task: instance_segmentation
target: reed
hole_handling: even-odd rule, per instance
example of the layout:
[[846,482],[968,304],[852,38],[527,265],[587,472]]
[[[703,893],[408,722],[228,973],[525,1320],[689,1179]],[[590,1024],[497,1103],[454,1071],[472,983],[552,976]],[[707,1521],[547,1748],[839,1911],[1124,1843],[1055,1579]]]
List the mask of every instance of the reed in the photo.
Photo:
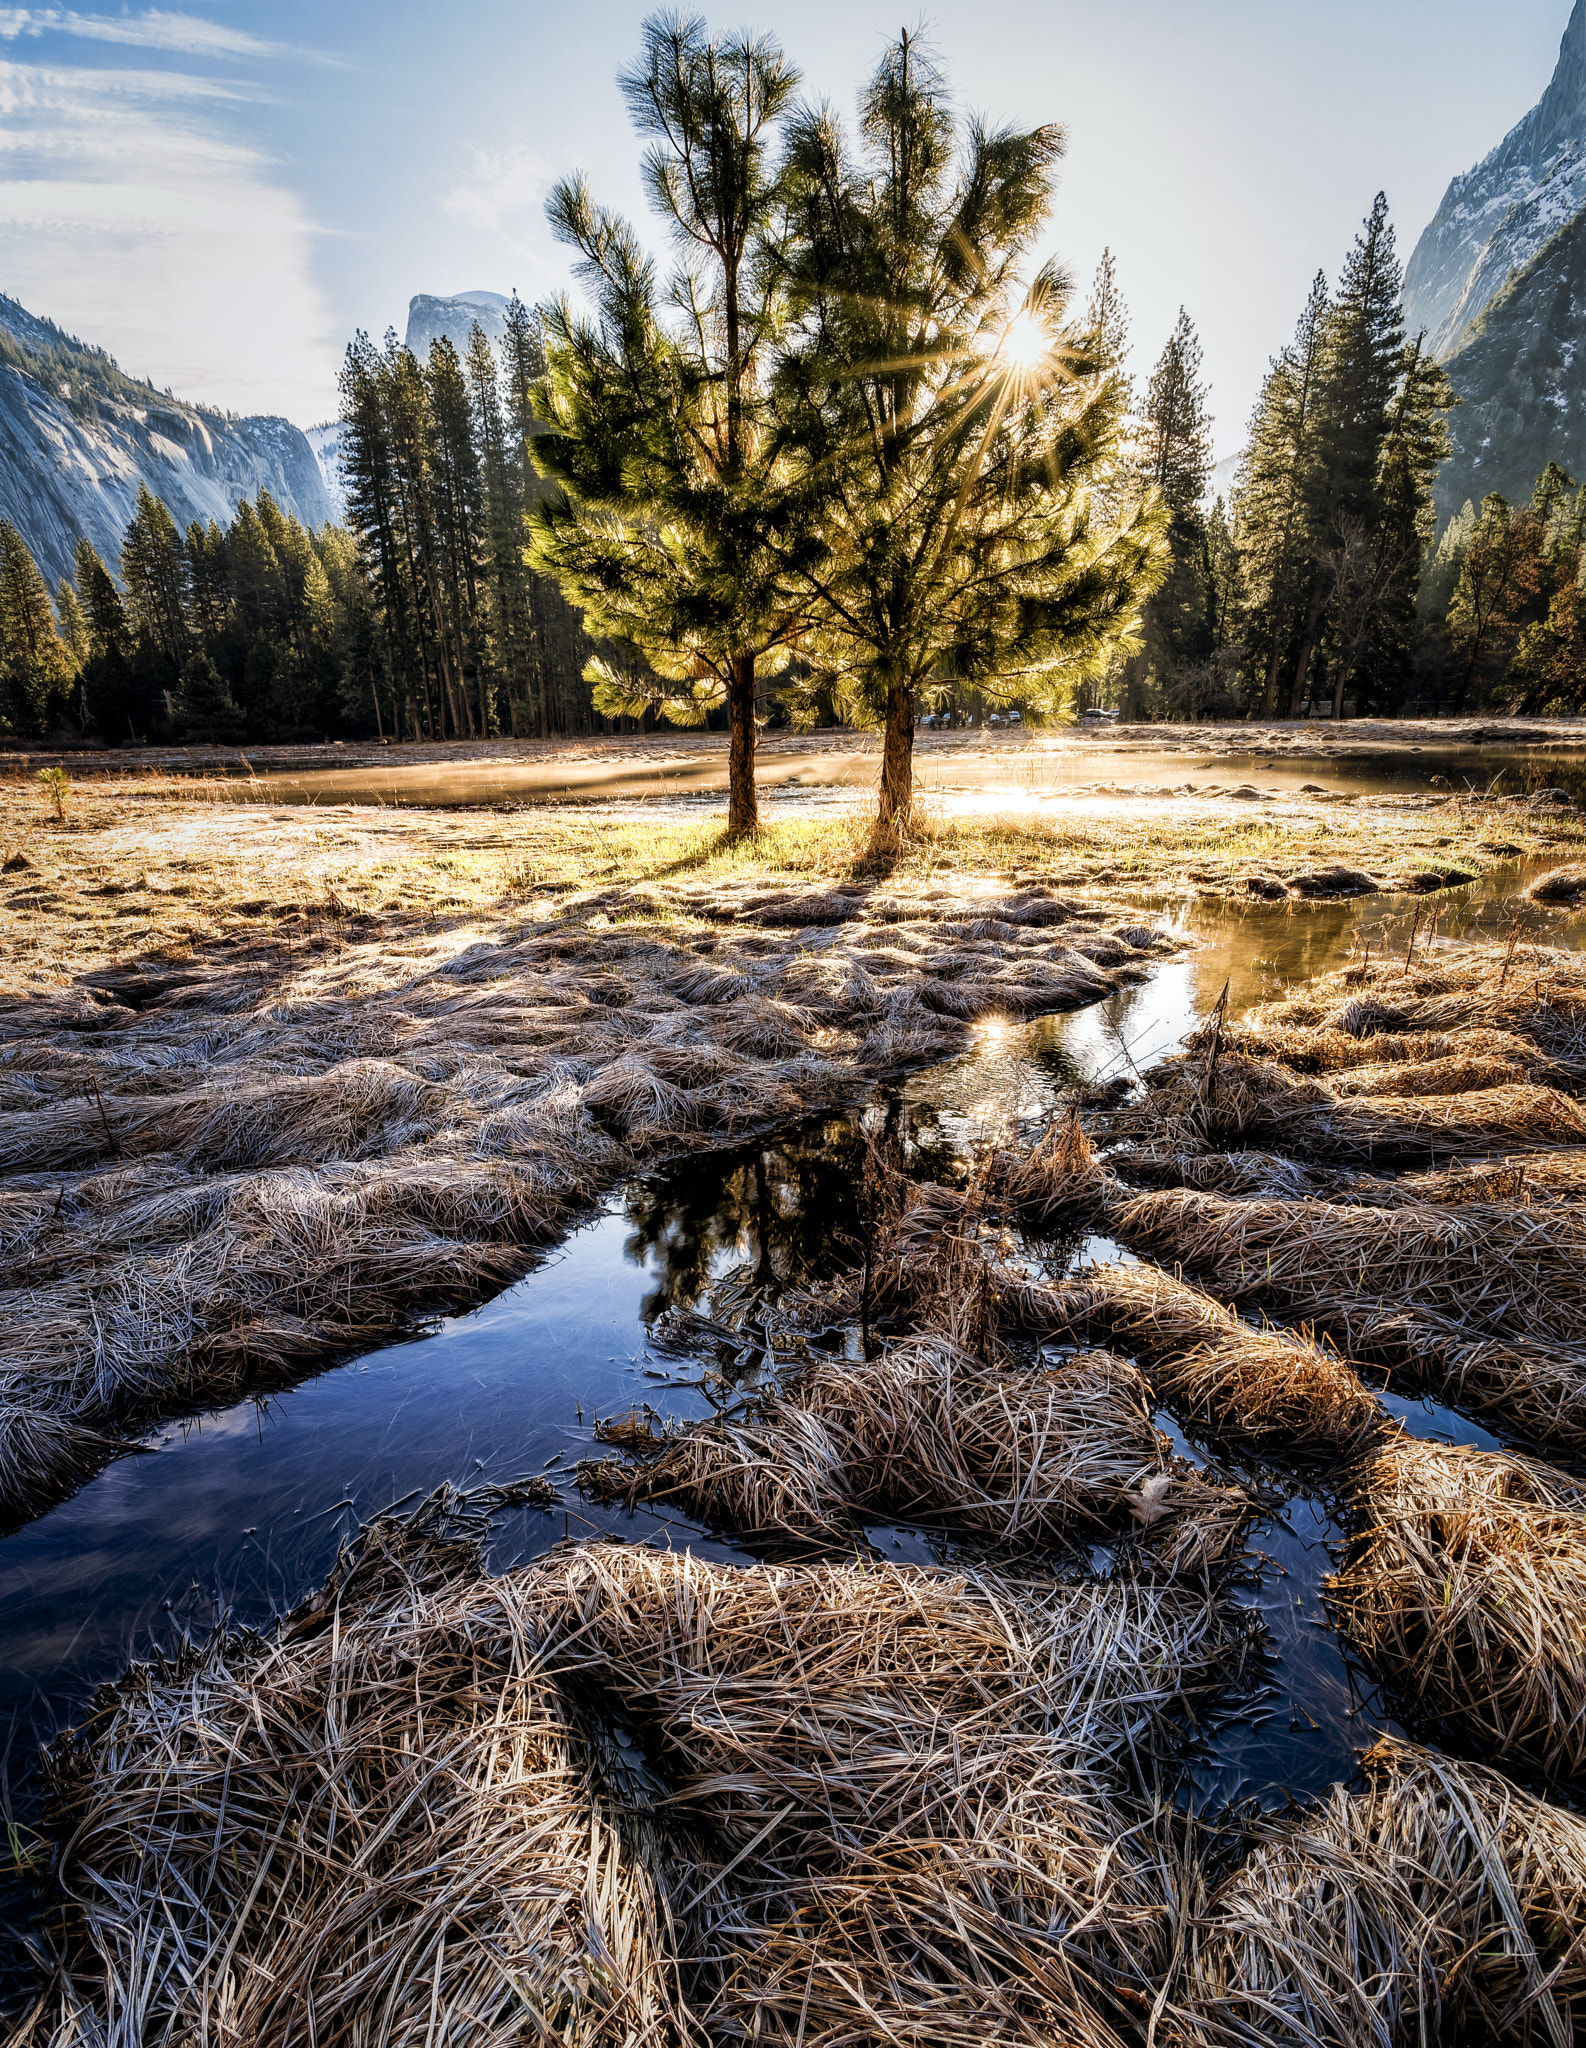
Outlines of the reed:
[[1499,1772],[1384,1739],[1363,1757],[1364,1792],[1335,1787],[1315,1809],[1257,1825],[1249,1857],[1201,1904],[1191,1879],[1182,1925],[1185,1968],[1168,1998],[1157,2038],[1201,2048],[1377,2048],[1445,2040],[1570,2044],[1586,2022],[1586,1825],[1578,1814],[1524,1793]]
[[1031,1286],[1010,1307],[1033,1333],[1104,1341],[1144,1361],[1155,1393],[1197,1435],[1281,1453],[1337,1457],[1354,1452],[1380,1429],[1384,1415],[1375,1399],[1338,1352],[1291,1332],[1253,1328],[1203,1290],[1152,1267],[1107,1265],[1090,1268],[1060,1288]]
[[1416,1721],[1494,1758],[1514,1758],[1562,1780],[1579,1780],[1586,1769],[1586,1487],[1531,1461],[1402,1439],[1380,1448],[1358,1474],[1358,1514],[1364,1526],[1347,1567],[1326,1581],[1328,1606],[1368,1666],[1393,1686]]

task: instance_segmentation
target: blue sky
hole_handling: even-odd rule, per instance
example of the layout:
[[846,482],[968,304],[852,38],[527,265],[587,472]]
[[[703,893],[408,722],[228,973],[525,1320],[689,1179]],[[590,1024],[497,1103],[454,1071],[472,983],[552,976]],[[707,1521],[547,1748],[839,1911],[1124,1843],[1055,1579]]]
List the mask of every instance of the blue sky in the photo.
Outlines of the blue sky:
[[[198,11],[0,6],[0,288],[185,395],[312,423],[333,411],[335,370],[354,327],[402,326],[411,293],[517,288],[531,299],[561,288],[566,266],[540,211],[549,180],[579,166],[602,198],[640,215],[636,149],[613,79],[635,50],[644,4],[379,0],[233,0]],[[1327,0],[942,0],[924,18],[961,104],[999,122],[1063,121],[1070,141],[1048,243],[1086,283],[1104,244],[1112,245],[1133,320],[1137,368],[1148,369],[1183,302],[1202,333],[1221,453],[1236,449],[1267,358],[1290,332],[1314,269],[1332,274],[1375,190],[1387,189],[1405,256],[1452,175],[1479,159],[1541,94],[1555,60],[1568,0]],[[805,0],[797,7],[708,17],[776,29],[812,94],[851,108],[857,85],[906,16],[873,0]]]

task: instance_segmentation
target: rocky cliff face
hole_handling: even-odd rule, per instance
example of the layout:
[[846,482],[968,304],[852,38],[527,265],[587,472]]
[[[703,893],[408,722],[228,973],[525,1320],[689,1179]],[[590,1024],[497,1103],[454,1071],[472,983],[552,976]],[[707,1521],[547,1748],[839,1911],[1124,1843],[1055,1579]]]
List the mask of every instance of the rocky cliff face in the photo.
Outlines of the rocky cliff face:
[[1473,169],[1454,180],[1406,266],[1405,314],[1409,332],[1423,331],[1464,402],[1451,421],[1455,452],[1437,480],[1439,518],[1496,489],[1513,501],[1526,499],[1538,472],[1552,458],[1586,481],[1586,350],[1579,345],[1586,308],[1586,0],[1575,0],[1552,79],[1537,106]]
[[1540,102],[1480,164],[1452,181],[1437,213],[1414,249],[1406,269],[1406,314],[1411,333],[1423,328],[1436,354],[1446,357],[1514,270],[1523,267],[1586,201],[1586,0],[1575,0],[1553,76]]
[[1586,212],[1583,208],[1522,269],[1514,273],[1468,329],[1445,367],[1463,402],[1450,419],[1455,452],[1438,476],[1435,494],[1440,522],[1493,490],[1517,504],[1528,500],[1537,476],[1549,460],[1560,462],[1576,481],[1586,481]]
[[15,523],[50,582],[71,571],[76,540],[86,534],[112,569],[142,481],[183,527],[194,519],[230,522],[240,501],[267,489],[284,510],[317,527],[335,516],[315,455],[300,430],[283,418],[264,416],[236,419],[186,404],[123,375],[110,358],[0,296],[0,515]]
[[445,334],[462,355],[466,350],[476,321],[493,343],[499,343],[504,333],[504,313],[509,299],[498,293],[480,290],[445,298],[419,294],[410,299],[405,345],[422,360],[427,354],[431,341]]

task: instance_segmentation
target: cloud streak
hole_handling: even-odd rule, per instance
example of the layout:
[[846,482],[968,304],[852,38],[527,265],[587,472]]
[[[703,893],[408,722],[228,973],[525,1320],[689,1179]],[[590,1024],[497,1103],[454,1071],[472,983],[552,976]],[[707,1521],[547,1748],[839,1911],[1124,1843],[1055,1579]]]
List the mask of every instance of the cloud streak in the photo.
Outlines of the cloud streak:
[[98,15],[53,8],[0,8],[0,42],[60,35],[188,57],[215,59],[275,59],[287,57],[331,64],[338,61],[317,52],[273,42],[206,18],[151,8],[138,15]]
[[183,73],[0,62],[0,289],[116,355],[126,369],[186,396],[246,411],[283,411],[300,418],[321,418],[332,406],[336,344],[311,264],[318,232],[299,198],[280,184],[270,163],[237,132],[235,105],[248,93]]

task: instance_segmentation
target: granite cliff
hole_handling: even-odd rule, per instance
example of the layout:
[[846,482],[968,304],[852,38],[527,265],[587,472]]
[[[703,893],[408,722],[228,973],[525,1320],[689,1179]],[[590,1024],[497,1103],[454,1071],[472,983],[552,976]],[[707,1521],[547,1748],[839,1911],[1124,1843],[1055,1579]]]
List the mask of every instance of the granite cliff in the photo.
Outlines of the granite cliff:
[[239,501],[267,490],[283,508],[316,528],[336,515],[314,452],[300,430],[282,417],[236,417],[185,403],[125,375],[110,358],[0,295],[0,515],[14,522],[50,583],[70,572],[77,538],[86,534],[113,569],[141,482],[163,500],[181,527],[194,520],[230,522]]
[[1540,101],[1483,161],[1453,180],[1405,268],[1405,314],[1409,333],[1423,332],[1464,402],[1451,420],[1455,451],[1438,478],[1436,494],[1440,520],[1495,489],[1513,501],[1528,498],[1535,476],[1550,458],[1586,482],[1586,351],[1580,345],[1586,309],[1586,0],[1575,0],[1552,77]]

